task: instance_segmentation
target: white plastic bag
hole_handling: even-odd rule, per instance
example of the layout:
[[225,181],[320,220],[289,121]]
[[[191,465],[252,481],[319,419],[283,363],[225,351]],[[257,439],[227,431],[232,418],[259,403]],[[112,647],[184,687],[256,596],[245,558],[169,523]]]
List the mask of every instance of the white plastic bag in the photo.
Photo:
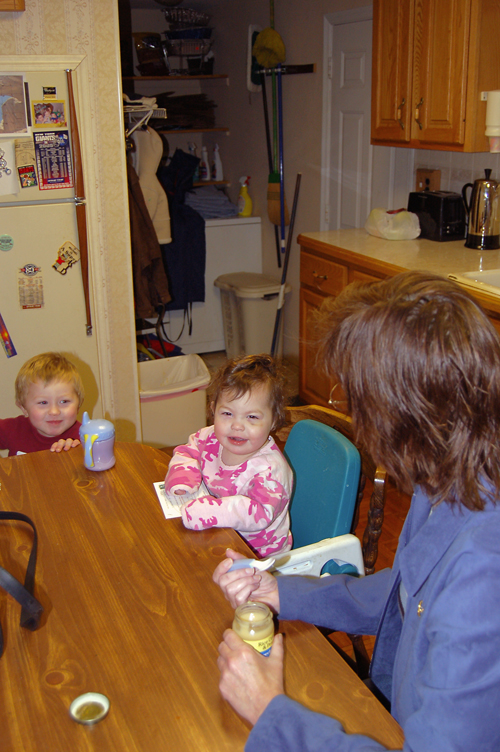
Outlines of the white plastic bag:
[[365,223],[365,228],[368,233],[374,236],[392,240],[397,240],[416,239],[420,234],[420,227],[418,217],[416,214],[404,210],[392,213],[387,212],[385,209],[375,208],[370,213]]

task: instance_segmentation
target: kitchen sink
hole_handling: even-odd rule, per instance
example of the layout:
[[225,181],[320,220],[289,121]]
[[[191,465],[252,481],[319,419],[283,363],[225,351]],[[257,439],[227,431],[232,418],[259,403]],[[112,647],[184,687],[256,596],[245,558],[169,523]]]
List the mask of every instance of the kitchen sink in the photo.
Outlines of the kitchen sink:
[[461,285],[469,287],[476,290],[480,290],[500,297],[500,269],[493,269],[495,270],[465,272],[461,274],[448,274],[448,278],[460,283]]

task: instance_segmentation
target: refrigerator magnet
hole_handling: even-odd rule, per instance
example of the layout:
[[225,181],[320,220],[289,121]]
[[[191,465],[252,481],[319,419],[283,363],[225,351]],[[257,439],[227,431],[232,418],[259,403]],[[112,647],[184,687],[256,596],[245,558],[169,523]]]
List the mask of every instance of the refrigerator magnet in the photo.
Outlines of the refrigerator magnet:
[[35,165],[35,152],[32,139],[16,139],[14,142],[15,156],[15,160],[21,188],[27,188],[37,185],[37,181]]
[[10,235],[6,234],[2,234],[1,236],[0,234],[0,251],[10,251],[13,247],[14,243],[13,239]]
[[51,101],[32,101],[33,123],[33,128],[60,127],[67,127],[67,122],[64,101],[57,100]]
[[78,248],[68,241],[59,248],[58,256],[55,262],[51,267],[63,275],[65,275],[68,269],[75,263],[80,260],[80,252]]
[[33,133],[34,140],[37,170],[40,190],[46,190],[73,187],[73,176],[70,147],[69,134],[67,130],[60,131],[45,131]]
[[27,264],[18,270],[18,284],[19,304],[21,309],[36,309],[44,307],[43,284],[42,269],[34,264]]
[[15,348],[2,316],[0,313],[0,340],[7,357],[9,358],[18,354]]
[[43,95],[43,99],[49,99],[53,100],[56,99],[57,95],[57,91],[55,86],[44,86],[42,87]]

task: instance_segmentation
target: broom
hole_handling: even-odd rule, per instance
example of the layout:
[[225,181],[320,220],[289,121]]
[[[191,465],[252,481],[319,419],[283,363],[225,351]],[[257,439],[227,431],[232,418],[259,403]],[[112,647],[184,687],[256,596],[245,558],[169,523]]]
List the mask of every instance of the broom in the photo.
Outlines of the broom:
[[[286,201],[281,202],[282,180],[277,164],[277,145],[278,147],[276,104],[276,73],[272,71],[273,130],[274,144],[274,157],[273,170],[269,173],[268,184],[268,215],[271,222],[278,226],[283,222],[281,203],[284,203],[285,215],[285,224],[289,224],[289,216]],[[253,46],[252,53],[259,64],[264,68],[269,68],[273,69],[276,65],[285,61],[286,55],[285,46],[281,37],[274,29],[274,0],[271,0],[270,5],[271,15],[270,26],[258,34]],[[261,76],[265,76],[264,70]]]

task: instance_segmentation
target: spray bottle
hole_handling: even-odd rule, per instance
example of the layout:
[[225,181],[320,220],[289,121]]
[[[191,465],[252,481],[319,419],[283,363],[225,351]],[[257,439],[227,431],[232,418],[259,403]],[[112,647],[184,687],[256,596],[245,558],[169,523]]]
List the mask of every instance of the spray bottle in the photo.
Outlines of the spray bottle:
[[241,185],[238,201],[238,217],[250,217],[252,214],[252,209],[253,205],[252,200],[248,192],[248,188],[250,176],[242,176],[239,181]]
[[221,160],[219,152],[219,148],[218,143],[214,145],[213,153],[212,176],[212,180],[217,181],[223,181],[223,169]]
[[210,173],[207,148],[208,147],[204,146],[202,148],[202,153],[201,160],[199,168],[199,172],[201,181],[210,181]]

